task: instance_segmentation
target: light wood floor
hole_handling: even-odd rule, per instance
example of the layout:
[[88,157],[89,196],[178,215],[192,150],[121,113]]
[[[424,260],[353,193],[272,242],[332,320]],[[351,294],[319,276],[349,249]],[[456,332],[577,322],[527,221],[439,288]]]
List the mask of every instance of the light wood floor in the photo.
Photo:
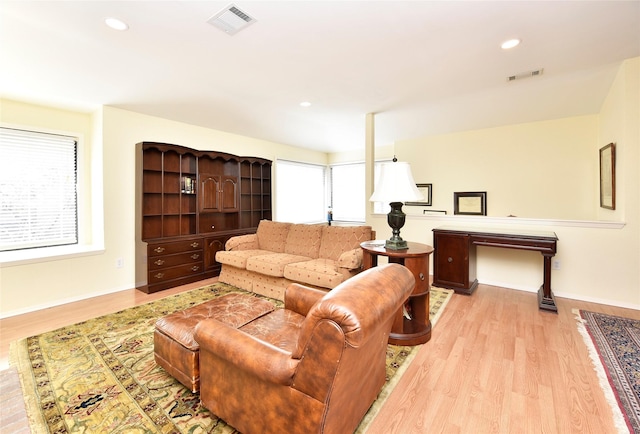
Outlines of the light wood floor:
[[[640,319],[640,311],[557,298],[559,314],[538,310],[536,294],[489,286],[480,285],[472,296],[454,295],[433,331],[431,341],[424,345],[368,431],[373,434],[408,433],[614,433],[611,411],[605,399],[571,310],[576,308]],[[0,320],[0,369],[8,365],[9,342],[211,283],[217,279],[211,279],[149,295],[133,290],[122,292],[15,317]],[[19,386],[11,369],[0,374],[2,417],[0,433],[26,432]]]

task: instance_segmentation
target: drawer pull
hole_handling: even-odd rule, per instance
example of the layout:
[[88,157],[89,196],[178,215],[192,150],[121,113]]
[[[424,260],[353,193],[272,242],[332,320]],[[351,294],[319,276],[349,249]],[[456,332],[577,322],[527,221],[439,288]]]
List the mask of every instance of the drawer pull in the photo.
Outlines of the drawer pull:
[[421,281],[424,281],[425,280],[425,276],[424,273],[420,273],[419,276]]
[[211,229],[215,229],[215,225],[213,225],[212,224]]
[[191,258],[194,260],[198,259],[199,258],[199,254],[194,254],[190,256],[192,257]]
[[198,271],[200,267],[198,266],[194,266],[190,269],[195,272],[196,271]]
[[162,266],[165,262],[165,261],[161,259],[154,261],[154,264],[158,266]]
[[195,248],[199,247],[199,242],[193,242],[192,244],[191,242],[191,247]]
[[449,263],[453,262],[453,258],[451,257],[449,257],[448,260]]
[[161,253],[165,251],[165,248],[163,247],[156,247],[154,250],[154,252],[159,253]]
[[157,279],[162,279],[164,277],[164,273],[157,273],[157,274],[153,276]]

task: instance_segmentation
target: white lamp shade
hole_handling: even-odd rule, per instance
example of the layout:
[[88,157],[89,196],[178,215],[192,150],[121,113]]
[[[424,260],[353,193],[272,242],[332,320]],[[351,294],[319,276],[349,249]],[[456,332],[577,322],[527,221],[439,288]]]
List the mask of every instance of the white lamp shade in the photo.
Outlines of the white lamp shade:
[[379,179],[376,184],[374,192],[370,198],[370,202],[383,202],[387,203],[394,202],[419,201],[425,198],[417,188],[412,175],[409,163],[405,162],[389,162],[381,164]]

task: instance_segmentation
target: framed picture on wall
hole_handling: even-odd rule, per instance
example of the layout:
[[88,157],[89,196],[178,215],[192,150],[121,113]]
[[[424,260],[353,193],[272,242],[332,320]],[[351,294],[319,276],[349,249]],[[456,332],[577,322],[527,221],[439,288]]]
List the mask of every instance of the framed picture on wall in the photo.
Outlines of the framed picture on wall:
[[599,150],[600,172],[600,207],[608,209],[615,210],[615,143],[610,143]]
[[454,192],[454,215],[481,215],[486,216],[487,210],[486,202],[487,196],[487,192]]
[[405,206],[432,206],[432,184],[416,184],[417,189],[423,194],[424,200],[419,202],[405,202]]

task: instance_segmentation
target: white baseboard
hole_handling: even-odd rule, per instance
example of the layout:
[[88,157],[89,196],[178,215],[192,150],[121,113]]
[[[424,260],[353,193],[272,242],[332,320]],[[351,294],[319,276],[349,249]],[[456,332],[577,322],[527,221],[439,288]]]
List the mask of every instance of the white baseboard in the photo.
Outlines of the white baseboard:
[[132,289],[130,286],[125,288],[118,288],[101,291],[98,291],[77,296],[60,299],[50,302],[31,306],[21,309],[5,312],[0,315],[0,319],[4,319],[10,317],[29,313],[62,305],[105,295]]
[[[631,303],[626,303],[603,298],[585,296],[578,294],[554,290],[552,284],[552,292],[555,297],[564,298],[580,301],[589,302],[611,306],[640,310],[640,305]],[[534,288],[526,286],[518,287],[515,286],[511,283],[498,282],[492,281],[484,281],[478,283],[482,284],[517,290],[528,292],[537,293],[540,287],[539,286]]]

